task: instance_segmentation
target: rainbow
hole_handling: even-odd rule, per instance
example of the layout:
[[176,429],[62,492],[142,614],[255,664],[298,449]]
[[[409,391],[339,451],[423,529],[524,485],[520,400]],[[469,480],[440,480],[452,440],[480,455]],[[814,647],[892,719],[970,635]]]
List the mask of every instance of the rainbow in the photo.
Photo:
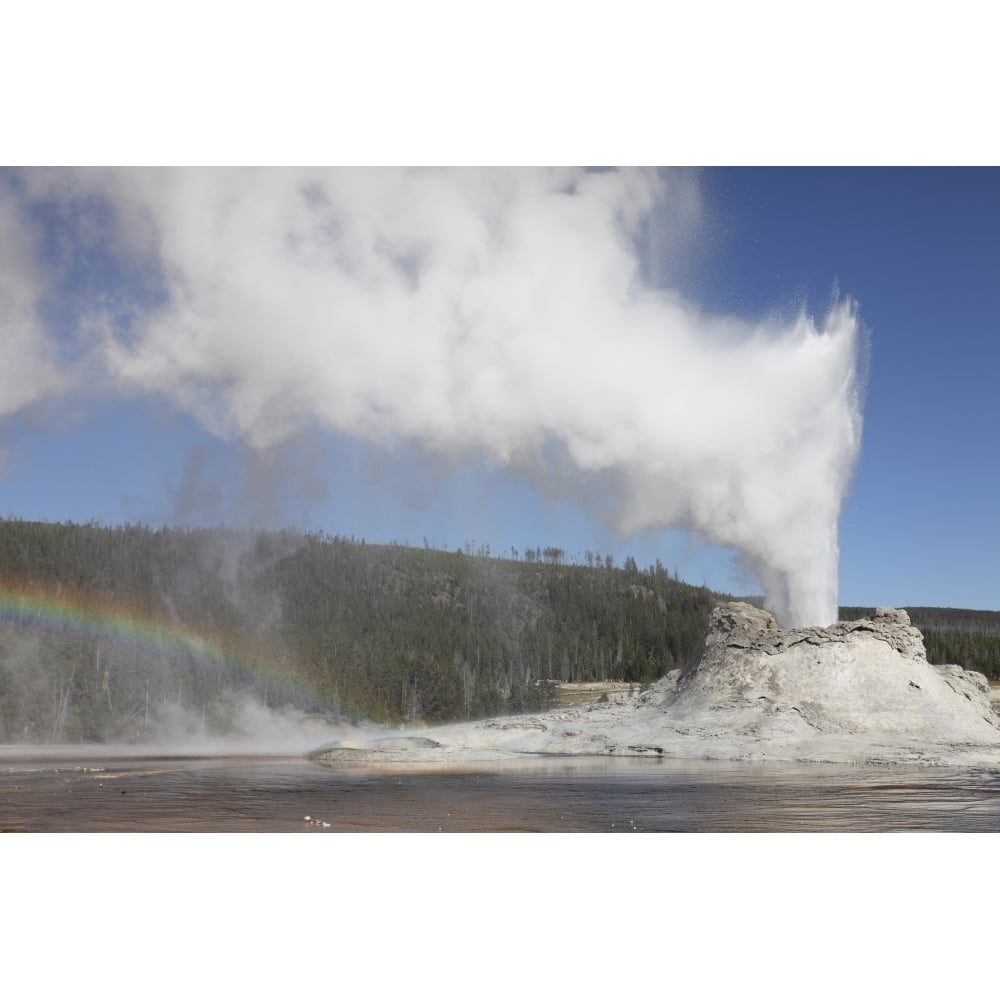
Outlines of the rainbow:
[[52,584],[0,582],[0,623],[29,631],[107,641],[126,649],[146,652],[155,656],[185,657],[226,671],[228,675],[243,679],[251,677],[274,682],[284,690],[308,697],[313,702],[326,700],[316,686],[306,681],[302,670],[284,654],[280,657],[263,656],[260,646],[239,635],[193,628],[165,614],[155,614],[127,600]]

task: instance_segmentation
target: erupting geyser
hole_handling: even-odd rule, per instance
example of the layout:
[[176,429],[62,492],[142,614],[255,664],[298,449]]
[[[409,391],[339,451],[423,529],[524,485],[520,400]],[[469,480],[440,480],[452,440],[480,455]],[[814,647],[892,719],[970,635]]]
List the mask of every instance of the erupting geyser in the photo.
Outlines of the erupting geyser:
[[642,460],[629,466],[630,490],[626,493],[622,526],[626,530],[679,524],[697,530],[715,544],[735,547],[763,586],[769,607],[784,627],[832,624],[838,617],[838,518],[861,441],[860,387],[857,372],[860,331],[855,305],[844,301],[833,308],[821,328],[803,314],[792,326],[749,331],[743,339],[720,348],[701,343],[696,370],[703,388],[701,406],[690,406],[689,425],[681,408],[664,405],[670,425],[651,430]]
[[[837,518],[861,437],[856,367],[859,325],[853,303],[839,300],[821,324],[808,317],[754,321],[708,314],[670,288],[670,273],[650,275],[648,233],[656,228],[658,260],[679,254],[697,226],[697,199],[691,178],[657,170],[509,169],[330,169],[25,171],[3,205],[22,230],[52,218],[83,247],[96,242],[118,265],[104,269],[111,286],[81,307],[75,372],[105,371],[113,385],[165,396],[216,433],[270,449],[308,425],[381,443],[405,442],[433,453],[486,455],[554,492],[590,505],[624,532],[680,526],[742,553],[783,625],[825,625],[837,619]],[[44,272],[20,261],[18,273],[0,288],[0,314],[11,316],[13,343],[43,343],[50,335],[41,324]],[[72,374],[38,364],[38,386],[19,385],[25,400],[64,388]],[[671,234],[669,219],[685,219],[685,232]],[[64,346],[38,356],[72,357]]]

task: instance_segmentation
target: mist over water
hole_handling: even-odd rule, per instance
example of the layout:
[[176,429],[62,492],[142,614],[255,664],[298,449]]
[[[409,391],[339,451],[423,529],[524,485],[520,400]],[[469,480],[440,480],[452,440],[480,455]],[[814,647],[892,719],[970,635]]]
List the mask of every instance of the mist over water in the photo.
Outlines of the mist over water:
[[270,707],[248,691],[232,691],[211,702],[206,710],[188,707],[176,702],[163,701],[156,706],[142,740],[143,744],[160,749],[182,748],[188,754],[252,753],[261,754],[303,754],[325,743],[357,736],[362,728],[346,721],[338,722],[299,710],[292,706]]
[[[0,211],[27,248],[0,285],[0,312],[26,360],[14,388],[3,385],[0,414],[61,391],[82,373],[109,394],[145,393],[165,398],[219,436],[265,451],[312,427],[385,445],[403,443],[454,459],[484,454],[553,495],[575,499],[624,534],[680,526],[737,551],[766,592],[768,604],[784,625],[827,624],[837,619],[838,517],[860,444],[859,319],[853,302],[837,298],[824,317],[750,319],[712,314],[671,288],[669,265],[698,229],[691,177],[657,170],[507,169],[308,169],[251,170],[67,170],[19,172],[1,186]],[[76,257],[90,252],[101,262],[100,293],[76,300],[71,351],[45,321],[46,288],[69,286]],[[651,258],[650,219],[665,220]],[[5,237],[0,261],[14,253]]]

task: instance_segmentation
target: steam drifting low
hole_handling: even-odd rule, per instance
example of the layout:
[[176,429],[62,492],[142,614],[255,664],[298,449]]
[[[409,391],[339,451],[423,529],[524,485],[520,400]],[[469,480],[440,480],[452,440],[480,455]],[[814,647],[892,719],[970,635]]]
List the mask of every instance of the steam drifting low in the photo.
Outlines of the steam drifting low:
[[27,362],[15,385],[1,384],[0,415],[65,388],[76,372],[100,373],[112,391],[160,393],[219,435],[266,449],[310,425],[386,444],[401,440],[448,455],[486,454],[521,474],[612,514],[621,533],[681,526],[739,551],[783,625],[827,624],[837,619],[838,517],[861,438],[857,364],[859,325],[854,304],[837,300],[826,317],[754,322],[708,314],[675,292],[644,281],[643,243],[649,218],[681,218],[692,209],[690,181],[659,171],[365,169],[171,170],[29,171],[8,175],[0,186],[0,212],[22,236],[54,218],[82,251],[99,247],[111,276],[101,300],[79,303],[74,351],[58,350],[42,317],[47,262],[19,258],[0,287],[0,315]]

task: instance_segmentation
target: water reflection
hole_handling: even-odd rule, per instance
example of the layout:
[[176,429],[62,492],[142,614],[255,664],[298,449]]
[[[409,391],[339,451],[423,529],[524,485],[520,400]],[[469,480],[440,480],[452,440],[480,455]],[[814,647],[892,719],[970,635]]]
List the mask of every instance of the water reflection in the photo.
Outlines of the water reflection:
[[0,831],[305,831],[489,831],[634,832],[699,831],[880,831],[899,830],[992,831],[1000,829],[1000,773],[990,770],[901,767],[884,768],[605,758],[549,758],[493,762],[461,769],[439,764],[404,770],[393,766],[333,768],[296,757],[244,756],[190,757],[166,753],[138,755],[135,748],[3,748],[0,752]]

